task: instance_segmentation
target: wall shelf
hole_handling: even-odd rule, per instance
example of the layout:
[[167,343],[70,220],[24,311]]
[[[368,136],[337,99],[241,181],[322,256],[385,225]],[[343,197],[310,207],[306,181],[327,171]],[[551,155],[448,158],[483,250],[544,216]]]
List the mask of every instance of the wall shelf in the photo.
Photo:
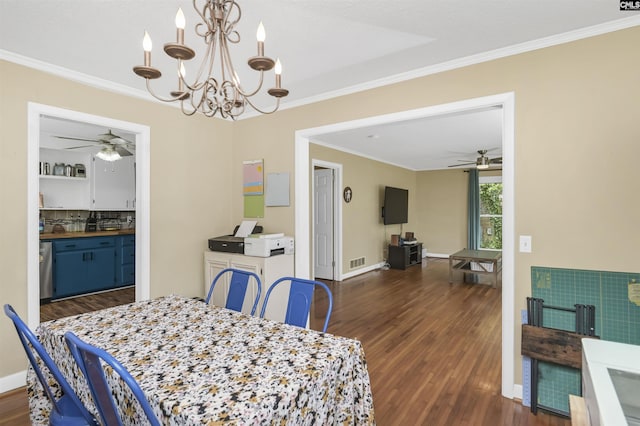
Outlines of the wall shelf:
[[50,175],[39,175],[39,179],[54,180],[75,181],[85,181],[88,179],[85,177],[72,177],[68,176]]

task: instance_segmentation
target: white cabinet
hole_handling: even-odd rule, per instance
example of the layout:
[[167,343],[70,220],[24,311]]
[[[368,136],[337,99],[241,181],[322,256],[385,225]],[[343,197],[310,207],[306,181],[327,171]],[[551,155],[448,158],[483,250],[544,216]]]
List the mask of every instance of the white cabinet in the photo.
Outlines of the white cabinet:
[[112,162],[108,162],[94,157],[93,160],[92,175],[91,210],[117,210],[122,211],[131,210],[135,210],[135,160],[133,156],[128,156]]
[[85,178],[58,176],[40,176],[39,185],[39,192],[43,194],[43,209],[50,210],[89,210],[89,179]]
[[[204,294],[206,298],[213,279],[224,268],[234,268],[254,272],[260,277],[262,284],[262,293],[255,315],[259,317],[264,301],[264,297],[269,286],[276,280],[284,276],[294,276],[294,255],[283,254],[265,258],[248,256],[241,254],[207,251],[204,254]],[[279,321],[284,321],[288,296],[289,287],[288,283],[284,283],[272,292],[265,316],[267,318]],[[212,297],[212,303],[219,306],[224,306],[229,283],[227,277],[217,284]],[[249,286],[242,311],[249,315],[255,295],[253,288]]]
[[90,207],[90,176],[80,177],[54,176],[53,170],[56,163],[73,165],[80,164],[86,167],[91,160],[90,154],[74,152],[71,150],[56,150],[41,148],[39,154],[39,160],[40,162],[49,164],[49,175],[41,174],[39,177],[39,191],[43,196],[43,209],[52,210],[88,210]]

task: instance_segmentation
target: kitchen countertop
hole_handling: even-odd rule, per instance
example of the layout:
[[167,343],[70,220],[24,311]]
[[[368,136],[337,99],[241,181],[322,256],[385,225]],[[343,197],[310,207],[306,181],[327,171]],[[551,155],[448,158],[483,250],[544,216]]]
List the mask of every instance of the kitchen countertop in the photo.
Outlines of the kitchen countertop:
[[39,234],[40,241],[41,240],[62,239],[67,238],[73,238],[96,237],[109,236],[128,235],[135,234],[135,228],[128,229],[123,229],[111,231],[82,232],[74,232],[54,233],[50,232],[44,233]]

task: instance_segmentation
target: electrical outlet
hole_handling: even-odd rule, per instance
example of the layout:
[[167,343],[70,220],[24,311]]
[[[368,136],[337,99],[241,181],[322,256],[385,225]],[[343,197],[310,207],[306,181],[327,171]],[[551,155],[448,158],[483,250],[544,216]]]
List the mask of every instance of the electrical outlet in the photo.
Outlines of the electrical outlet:
[[519,251],[523,253],[531,253],[532,249],[531,244],[532,246],[532,237],[530,236],[525,235],[521,235],[519,241]]

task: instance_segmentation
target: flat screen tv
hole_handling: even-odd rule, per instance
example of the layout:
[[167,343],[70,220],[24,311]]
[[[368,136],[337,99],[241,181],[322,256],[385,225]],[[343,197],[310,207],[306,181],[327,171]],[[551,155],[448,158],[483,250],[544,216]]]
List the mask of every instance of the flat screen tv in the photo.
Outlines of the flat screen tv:
[[408,190],[386,186],[385,188],[383,210],[383,222],[385,225],[392,224],[403,224],[408,222]]

